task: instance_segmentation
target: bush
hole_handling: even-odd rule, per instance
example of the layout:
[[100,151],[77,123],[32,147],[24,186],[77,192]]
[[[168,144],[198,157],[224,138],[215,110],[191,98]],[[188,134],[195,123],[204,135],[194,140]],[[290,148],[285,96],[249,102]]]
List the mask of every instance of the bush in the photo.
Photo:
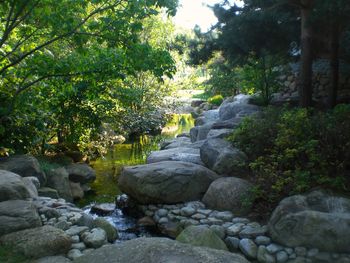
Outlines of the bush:
[[350,150],[350,105],[340,105],[330,112],[318,112],[314,110],[300,109],[276,108],[268,107],[259,118],[253,117],[246,118],[240,126],[229,138],[235,146],[246,152],[250,160],[249,168],[252,173],[252,179],[257,187],[256,195],[272,204],[277,202],[286,195],[301,193],[318,186],[338,191],[348,190],[350,186]]
[[216,95],[214,96],[209,98],[208,101],[209,103],[213,105],[220,106],[222,103],[224,99],[222,95]]

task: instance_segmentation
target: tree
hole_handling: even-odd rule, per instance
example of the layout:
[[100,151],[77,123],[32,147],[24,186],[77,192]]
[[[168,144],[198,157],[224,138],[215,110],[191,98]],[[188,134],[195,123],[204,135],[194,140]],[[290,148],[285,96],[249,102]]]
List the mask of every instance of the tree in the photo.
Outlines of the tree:
[[0,141],[4,146],[17,147],[25,151],[52,137],[52,131],[59,133],[61,139],[74,138],[75,144],[83,129],[86,134],[96,134],[103,119],[112,118],[118,106],[115,96],[116,82],[141,72],[147,72],[160,80],[166,75],[171,76],[175,70],[173,61],[166,48],[153,47],[151,43],[142,40],[141,35],[144,19],[159,13],[161,7],[167,8],[169,14],[175,14],[177,0],[144,1],[106,0],[85,1],[67,0],[60,1],[46,0],[4,0],[0,6],[0,76]]

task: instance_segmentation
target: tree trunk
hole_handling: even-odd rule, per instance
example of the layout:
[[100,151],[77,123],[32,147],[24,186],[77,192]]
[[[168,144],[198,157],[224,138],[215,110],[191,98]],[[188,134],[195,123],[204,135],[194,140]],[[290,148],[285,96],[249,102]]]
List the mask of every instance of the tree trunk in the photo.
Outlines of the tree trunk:
[[331,39],[331,56],[330,60],[331,72],[331,85],[329,86],[328,95],[328,106],[330,109],[335,107],[337,100],[337,94],[339,82],[339,28],[338,24],[335,20],[332,26]]
[[312,10],[311,1],[309,1],[309,5],[304,5],[301,9],[301,59],[300,82],[300,88],[299,92],[300,100],[299,102],[301,107],[310,107],[312,104],[312,94],[313,90],[312,83],[312,77],[313,73],[312,69],[313,59],[313,52],[312,48],[313,36],[312,27],[309,23],[310,16]]

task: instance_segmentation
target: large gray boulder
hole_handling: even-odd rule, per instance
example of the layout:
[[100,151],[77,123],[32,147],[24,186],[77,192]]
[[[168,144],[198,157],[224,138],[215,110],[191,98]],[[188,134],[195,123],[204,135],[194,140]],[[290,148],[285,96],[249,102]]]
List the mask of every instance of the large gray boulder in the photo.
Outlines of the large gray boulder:
[[23,177],[37,177],[43,186],[46,182],[46,178],[45,174],[41,169],[40,165],[37,159],[34,157],[30,155],[16,155],[6,158],[1,158],[0,161],[0,169],[7,170],[17,174]]
[[245,215],[250,211],[252,204],[251,196],[252,186],[248,181],[239,178],[231,177],[224,177],[216,180],[211,184],[208,190],[203,197],[202,202],[209,208],[217,210],[226,211],[232,211],[236,215]]
[[192,143],[190,139],[191,138],[185,137],[178,137],[171,140],[167,140],[163,142],[162,142],[161,146],[161,150],[173,149],[174,148],[187,147],[191,145]]
[[148,164],[166,161],[180,161],[193,163],[201,165],[204,165],[200,157],[200,150],[195,148],[186,148],[180,147],[182,148],[174,148],[166,150],[156,151],[152,152],[147,158],[147,162]]
[[208,132],[207,137],[208,139],[213,138],[222,138],[222,139],[226,138],[232,134],[233,130],[234,129],[212,129]]
[[40,183],[38,178],[36,177],[23,177],[22,180],[29,193],[31,198],[34,198],[38,197],[38,190],[40,187]]
[[48,186],[57,190],[59,196],[69,202],[72,202],[73,200],[69,179],[69,174],[65,168],[61,166],[61,168],[52,169],[47,172],[47,186]]
[[258,106],[250,104],[249,103],[251,99],[251,96],[243,95],[239,95],[231,99],[227,100],[220,106],[219,111],[219,119],[223,121],[231,119],[238,117],[242,117],[254,114],[258,112],[260,108]]
[[219,120],[219,110],[215,109],[217,110],[212,110],[204,111],[195,121],[195,125],[198,126],[207,124],[212,123],[218,120]]
[[219,174],[223,174],[237,176],[241,176],[244,171],[243,166],[247,159],[247,157],[244,153],[239,150],[235,148],[227,141],[223,139],[217,138],[213,138],[207,140],[200,149],[200,155],[201,159],[208,168],[214,171]]
[[141,263],[214,263],[250,263],[243,256],[225,251],[201,247],[196,247],[164,238],[140,238],[121,243],[117,245],[113,245],[101,248],[79,258],[74,260],[74,263],[93,263],[97,262],[102,263]]
[[94,170],[88,165],[84,163],[74,163],[76,164],[71,164],[65,167],[69,175],[69,180],[73,181],[74,182],[84,184],[93,182],[96,178],[96,174]]
[[41,226],[41,220],[36,207],[30,201],[16,200],[10,200],[8,201],[0,202],[0,236],[13,232],[25,229],[30,228]]
[[62,230],[49,226],[44,226],[42,227],[34,228],[20,231],[5,235],[0,238],[0,243],[4,245],[12,247],[17,252],[22,254],[27,257],[32,258],[38,258],[62,254],[66,254],[70,248],[72,241],[70,237]]
[[1,201],[12,200],[17,200],[29,198],[31,196],[29,190],[26,186],[22,179],[22,177],[12,172],[3,170],[0,170],[0,203]]
[[228,251],[227,247],[221,238],[212,230],[208,227],[204,226],[189,226],[184,230],[177,236],[176,240],[180,242],[190,244],[196,246],[208,247],[210,248]]
[[190,137],[192,142],[196,142],[198,141],[205,140],[207,137],[209,132],[212,128],[213,124],[211,123],[200,126],[197,126],[193,127],[190,131]]
[[146,204],[153,203],[165,203],[170,204],[196,200],[200,200],[208,188],[211,182],[218,178],[218,177],[215,173],[204,167],[196,164],[184,162],[170,161],[156,163],[129,167],[124,168],[119,178],[119,186],[122,191],[138,201],[140,203]]
[[317,248],[323,251],[346,253],[350,253],[350,199],[334,196],[321,191],[315,191],[305,195],[296,195],[283,199],[274,211],[268,224],[270,235],[275,242],[291,247],[303,246],[308,247]]

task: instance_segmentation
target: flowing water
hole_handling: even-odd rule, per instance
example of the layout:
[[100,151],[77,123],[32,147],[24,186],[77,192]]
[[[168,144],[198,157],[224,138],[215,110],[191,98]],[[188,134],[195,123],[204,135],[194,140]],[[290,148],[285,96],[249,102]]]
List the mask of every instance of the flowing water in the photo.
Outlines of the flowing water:
[[[188,132],[194,125],[194,120],[190,114],[176,114],[168,123],[159,136],[142,136],[136,140],[122,144],[115,145],[108,153],[107,155],[91,163],[96,172],[96,179],[92,186],[93,194],[87,195],[82,204],[105,203],[113,203],[116,196],[122,194],[118,187],[117,182],[118,178],[123,167],[126,166],[144,164],[147,156],[150,152],[159,149],[159,144],[164,140],[174,138],[179,134]],[[126,216],[118,209],[116,209],[111,216],[104,217],[109,221],[114,224],[119,231],[120,236],[120,240],[126,240],[134,238],[138,236],[147,236],[151,234],[143,229],[136,228],[136,219]],[[87,206],[86,211],[89,212],[91,206]]]

